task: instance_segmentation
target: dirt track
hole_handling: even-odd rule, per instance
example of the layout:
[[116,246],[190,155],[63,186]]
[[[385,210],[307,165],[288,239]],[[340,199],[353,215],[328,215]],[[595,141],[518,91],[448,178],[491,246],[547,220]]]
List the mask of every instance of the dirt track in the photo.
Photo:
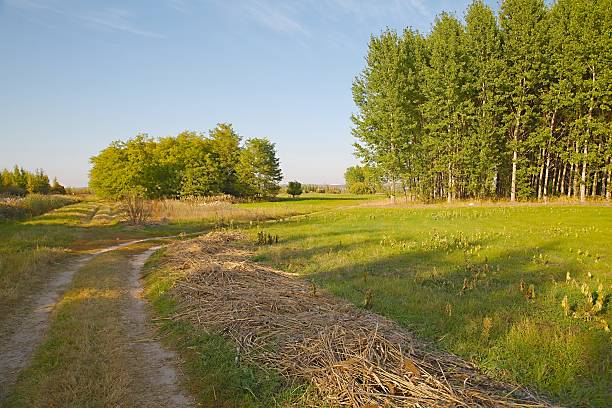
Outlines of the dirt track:
[[[126,340],[134,360],[134,374],[141,377],[135,379],[134,386],[144,406],[161,407],[167,406],[178,407],[194,406],[193,399],[180,391],[178,384],[179,375],[175,363],[176,357],[173,353],[166,351],[154,337],[153,329],[147,325],[146,305],[141,296],[142,289],[140,281],[141,269],[147,258],[159,247],[154,247],[132,257],[130,270],[124,273],[124,294],[127,307],[118,311],[126,325],[128,336]],[[36,350],[44,339],[45,333],[52,322],[55,307],[69,287],[76,273],[98,255],[139,243],[169,237],[155,237],[127,242],[97,250],[93,253],[81,256],[66,264],[64,270],[47,282],[43,289],[28,297],[21,307],[16,308],[17,312],[0,327],[0,403],[6,398],[15,384],[20,372],[29,365]]]

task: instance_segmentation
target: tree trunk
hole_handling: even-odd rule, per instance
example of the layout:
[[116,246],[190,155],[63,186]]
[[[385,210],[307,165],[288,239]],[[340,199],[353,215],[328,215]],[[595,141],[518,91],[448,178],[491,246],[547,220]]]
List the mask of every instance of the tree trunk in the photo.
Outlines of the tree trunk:
[[511,196],[510,200],[513,202],[516,201],[517,174],[517,169],[518,151],[517,153],[518,145],[518,140],[520,121],[520,111],[516,116],[516,120],[515,127],[513,131],[513,139],[514,143],[513,150],[512,169],[511,190]]
[[588,148],[588,144],[589,143],[585,142],[583,153],[583,159],[581,176],[580,185],[580,201],[582,202],[586,202],[586,178],[587,160]]
[[544,169],[545,166],[544,157],[546,153],[545,149],[541,149],[540,158],[540,162],[541,162],[539,174],[537,182],[537,196],[538,200],[541,199],[543,194],[542,189],[543,185]]
[[561,195],[565,194],[565,181],[566,177],[567,165],[566,163],[563,163],[563,170],[561,174],[560,183],[560,193]]
[[550,155],[547,148],[546,155],[546,166],[544,182],[543,193],[544,201],[547,202],[548,198],[548,183],[549,179],[550,161]]
[[[573,173],[572,171],[573,176],[572,181],[572,193],[575,198],[579,194],[577,193],[578,187],[578,172],[579,164],[580,163],[577,162],[573,163]],[[579,150],[578,149],[578,142],[575,142],[575,149],[576,157],[578,157]]]
[[608,165],[606,170],[607,174],[606,183],[606,199],[609,200],[612,198],[612,190],[611,186],[612,178],[612,172],[610,168],[612,167],[612,159],[611,157],[608,161]]
[[448,169],[448,187],[447,198],[447,202],[450,203],[452,202],[452,176],[451,165],[449,162]]
[[589,110],[587,122],[587,138],[584,143],[583,158],[582,172],[581,176],[580,195],[580,201],[585,203],[586,199],[586,173],[588,154],[588,144],[591,140],[592,133],[591,129],[591,125],[593,113],[594,105],[594,99],[595,79],[596,81],[595,72],[595,67],[593,66],[591,67],[592,77],[592,88],[591,93]]

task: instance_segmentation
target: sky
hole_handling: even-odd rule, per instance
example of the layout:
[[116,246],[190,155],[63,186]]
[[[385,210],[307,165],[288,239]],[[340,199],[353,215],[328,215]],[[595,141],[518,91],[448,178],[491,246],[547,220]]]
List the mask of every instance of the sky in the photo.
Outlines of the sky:
[[[363,68],[369,38],[387,27],[399,30],[409,27],[428,33],[436,15],[445,10],[461,18],[470,0],[144,0],[140,1],[0,0],[0,169],[18,164],[29,170],[41,168],[67,186],[87,186],[90,158],[114,140],[126,140],[142,132],[154,137],[175,135],[184,130],[207,131],[220,122],[230,122],[243,138],[266,137],[275,143],[285,179],[307,183],[342,184],[345,168],[358,163],[353,154],[350,115],[356,111],[351,97],[351,83]],[[487,0],[494,7],[496,0]]]

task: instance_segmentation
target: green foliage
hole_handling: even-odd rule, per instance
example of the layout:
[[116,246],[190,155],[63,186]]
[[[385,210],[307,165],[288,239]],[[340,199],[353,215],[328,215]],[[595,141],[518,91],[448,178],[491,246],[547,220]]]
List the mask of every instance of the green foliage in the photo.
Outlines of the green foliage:
[[256,138],[247,140],[241,152],[237,167],[237,178],[240,182],[242,195],[260,198],[269,198],[276,195],[280,189],[279,183],[282,179],[282,174],[279,161],[276,156],[275,145],[266,139]]
[[36,169],[33,173],[25,170],[16,165],[12,172],[6,169],[2,170],[0,174],[0,194],[12,195],[17,196],[22,196],[28,193],[41,194],[65,194],[65,191],[57,181],[57,179],[54,179],[54,185],[55,189],[53,189],[49,182],[49,178],[42,169]]
[[351,194],[373,194],[381,190],[382,188],[380,175],[376,168],[369,166],[355,166],[347,168],[344,175],[346,187]]
[[183,132],[175,137],[167,137],[155,140],[144,134],[124,142],[114,142],[91,159],[90,186],[97,196],[114,199],[129,197],[136,197],[150,199],[216,195],[221,194],[251,197],[270,197],[278,191],[278,182],[282,178],[276,157],[274,145],[261,139],[252,139],[246,142],[244,148],[240,146],[241,139],[228,124],[219,124],[216,128],[210,131],[208,136],[193,132]]
[[302,184],[296,181],[292,181],[288,183],[288,184],[286,192],[293,197],[300,195],[303,193],[302,186]]
[[511,200],[567,195],[586,199],[587,195],[612,198],[612,140],[609,127],[612,84],[608,68],[611,63],[612,47],[609,39],[612,16],[612,0],[560,0],[547,7],[543,0],[503,0],[497,16],[482,0],[474,0],[467,10],[464,24],[450,14],[443,13],[436,18],[430,34],[425,37],[408,30],[401,35],[389,29],[370,39],[365,69],[353,82],[353,98],[358,110],[353,117],[353,134],[358,140],[355,153],[363,162],[380,170],[384,180],[394,191],[399,185],[405,193],[428,200],[510,196]]

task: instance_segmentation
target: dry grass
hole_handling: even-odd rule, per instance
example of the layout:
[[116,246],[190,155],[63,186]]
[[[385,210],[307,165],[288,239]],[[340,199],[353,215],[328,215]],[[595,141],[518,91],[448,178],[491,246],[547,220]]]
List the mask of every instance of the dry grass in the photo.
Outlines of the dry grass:
[[243,237],[240,233],[216,232],[200,238],[173,245],[168,251],[168,262],[182,278],[172,289],[181,306],[174,319],[189,322],[212,332],[221,334],[235,342],[239,359],[277,370],[290,381],[305,381],[314,385],[322,401],[333,406],[384,407],[388,406],[541,407],[550,405],[523,389],[496,382],[478,372],[473,366],[450,354],[435,351],[427,344],[414,338],[394,322],[333,297],[297,277],[248,261],[251,255],[242,242]]
[[284,202],[267,203],[263,205],[241,206],[226,200],[211,201],[206,199],[168,200],[155,201],[151,203],[151,220],[156,221],[180,221],[201,220],[213,222],[217,225],[231,225],[235,223],[242,223],[251,221],[256,222],[264,221],[303,214],[313,212],[319,209],[317,206],[299,203]]

